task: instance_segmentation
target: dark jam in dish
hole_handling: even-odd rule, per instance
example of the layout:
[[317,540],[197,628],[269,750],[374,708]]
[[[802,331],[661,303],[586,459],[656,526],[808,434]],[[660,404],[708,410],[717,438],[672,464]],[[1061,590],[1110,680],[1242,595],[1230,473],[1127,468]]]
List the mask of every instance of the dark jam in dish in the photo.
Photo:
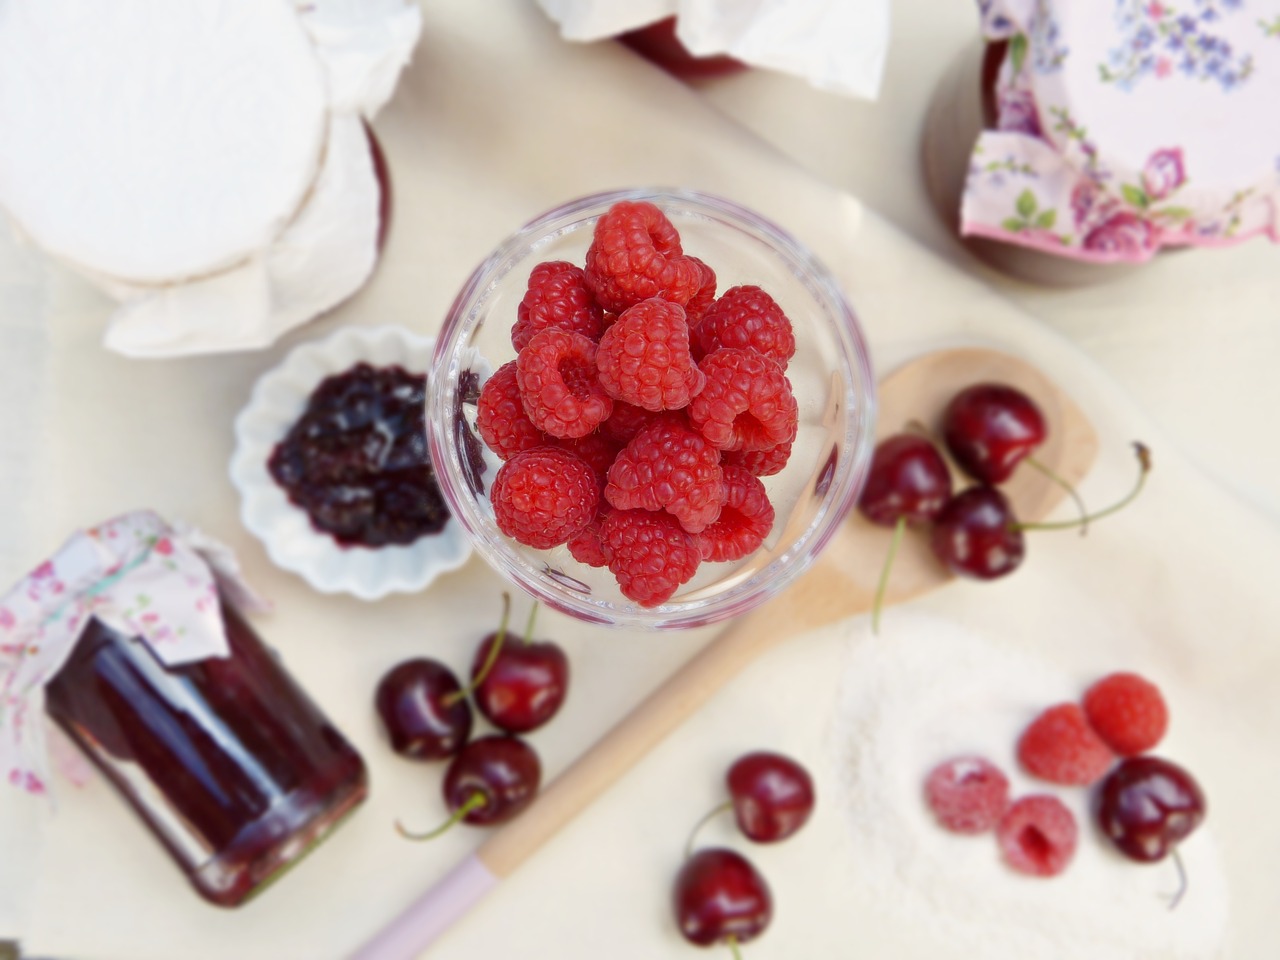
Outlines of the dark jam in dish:
[[407,545],[422,536],[440,531],[450,516],[437,484],[425,437],[425,376],[410,373],[397,366],[377,367],[362,362],[346,372],[324,379],[313,393],[303,414],[273,451],[267,465],[270,472],[295,504],[307,512],[314,526],[345,546]]

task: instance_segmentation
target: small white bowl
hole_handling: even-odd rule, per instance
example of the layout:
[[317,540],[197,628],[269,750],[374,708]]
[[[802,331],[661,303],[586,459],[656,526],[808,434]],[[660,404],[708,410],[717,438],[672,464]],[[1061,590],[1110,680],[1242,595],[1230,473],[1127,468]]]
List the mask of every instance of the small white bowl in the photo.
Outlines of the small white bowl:
[[230,464],[230,478],[241,495],[241,518],[247,529],[262,541],[272,561],[281,568],[300,574],[314,589],[324,593],[347,593],[371,601],[395,592],[414,592],[424,589],[441,574],[461,567],[472,553],[471,543],[453,516],[440,532],[423,536],[411,544],[376,547],[344,547],[313,526],[307,512],[291,503],[285,492],[270,475],[267,464],[273,450],[304,411],[310,395],[324,378],[347,371],[361,361],[377,366],[398,365],[412,373],[429,373],[435,340],[392,327],[346,327],[320,342],[302,344],[291,351],[280,365],[258,378],[249,402],[234,421],[236,445]]

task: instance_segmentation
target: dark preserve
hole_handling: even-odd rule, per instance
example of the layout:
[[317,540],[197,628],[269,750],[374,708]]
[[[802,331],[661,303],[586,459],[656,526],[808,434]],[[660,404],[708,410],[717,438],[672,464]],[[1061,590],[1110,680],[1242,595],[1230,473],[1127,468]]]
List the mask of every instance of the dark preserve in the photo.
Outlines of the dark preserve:
[[231,606],[222,605],[230,656],[166,668],[140,639],[120,634],[92,618],[67,662],[47,687],[47,711],[83,749],[139,813],[206,899],[225,907],[242,903],[309,850],[367,795],[367,776],[362,760]]

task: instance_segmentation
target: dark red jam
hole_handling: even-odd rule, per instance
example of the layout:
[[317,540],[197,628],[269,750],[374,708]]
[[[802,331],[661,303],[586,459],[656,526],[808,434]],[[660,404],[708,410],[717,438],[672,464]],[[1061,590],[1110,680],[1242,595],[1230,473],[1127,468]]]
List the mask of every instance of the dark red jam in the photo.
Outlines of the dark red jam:
[[366,796],[367,782],[363,761],[233,608],[222,606],[230,655],[167,668],[145,643],[90,620],[66,664],[47,687],[47,711],[88,754],[143,817],[204,897],[221,906],[236,906],[309,849]]
[[438,488],[425,437],[425,376],[410,373],[397,366],[377,368],[362,362],[346,372],[324,379],[313,393],[303,414],[273,451],[268,463],[269,471],[295,504],[307,512],[314,526],[343,545],[373,547],[408,544],[425,535],[441,531],[450,514]]

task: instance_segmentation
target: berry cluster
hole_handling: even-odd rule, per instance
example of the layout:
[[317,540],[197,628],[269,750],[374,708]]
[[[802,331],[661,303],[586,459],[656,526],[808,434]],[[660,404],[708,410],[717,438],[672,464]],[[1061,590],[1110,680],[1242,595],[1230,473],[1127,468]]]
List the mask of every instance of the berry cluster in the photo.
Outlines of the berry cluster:
[[801,764],[781,754],[761,751],[743,755],[727,770],[726,783],[730,798],[698,822],[687,844],[685,861],[677,875],[673,893],[673,906],[680,933],[690,942],[700,946],[728,944],[737,956],[737,946],[762,934],[772,918],[772,895],[764,878],[746,857],[727,847],[693,848],[698,827],[722,812],[732,811],[740,833],[755,843],[775,843],[794,835],[808,820],[816,804],[813,780]]
[[[546,724],[559,710],[568,692],[569,662],[560,647],[550,641],[531,641],[536,604],[531,612],[523,643],[505,644],[511,598],[504,594],[504,611],[499,629],[484,638],[473,657],[469,685],[465,689],[446,664],[422,657],[399,663],[382,677],[375,694],[375,707],[395,753],[415,760],[449,760],[443,782],[443,795],[451,817],[439,828],[424,834],[411,834],[396,824],[402,834],[412,839],[430,839],[459,821],[475,825],[490,825],[505,822],[524,810],[535,798],[541,782],[541,763],[536,752],[521,736]],[[472,739],[473,705],[499,732]]]
[[[1045,709],[1025,728],[1017,743],[1018,765],[1030,776],[1061,786],[1098,786],[1095,807],[1099,827],[1122,855],[1138,861],[1162,860],[1201,823],[1205,812],[1205,798],[1191,775],[1171,762],[1147,754],[1161,742],[1168,725],[1168,709],[1157,686],[1133,673],[1108,674],[1088,688],[1080,703],[1061,703]],[[1002,771],[983,757],[962,756],[938,764],[925,779],[925,800],[941,826],[956,833],[975,834],[994,830],[1005,861],[1016,871],[1037,876],[1053,876],[1065,870],[1075,852],[1078,830],[1073,814],[1056,796],[1040,793],[1009,802],[1009,781]]]
[[756,550],[773,527],[774,511],[760,477],[776,474],[785,466],[798,428],[798,408],[785,370],[796,348],[791,322],[770,295],[755,285],[736,286],[716,297],[716,275],[710,266],[684,252],[675,225],[652,203],[620,201],[596,222],[584,268],[561,260],[540,263],[532,271],[510,335],[518,356],[498,369],[482,387],[476,428],[487,445],[503,462],[489,490],[496,523],[504,534],[527,546],[545,550],[565,544],[577,562],[610,569],[625,596],[647,608],[663,603],[692,578],[701,562],[735,562]]

